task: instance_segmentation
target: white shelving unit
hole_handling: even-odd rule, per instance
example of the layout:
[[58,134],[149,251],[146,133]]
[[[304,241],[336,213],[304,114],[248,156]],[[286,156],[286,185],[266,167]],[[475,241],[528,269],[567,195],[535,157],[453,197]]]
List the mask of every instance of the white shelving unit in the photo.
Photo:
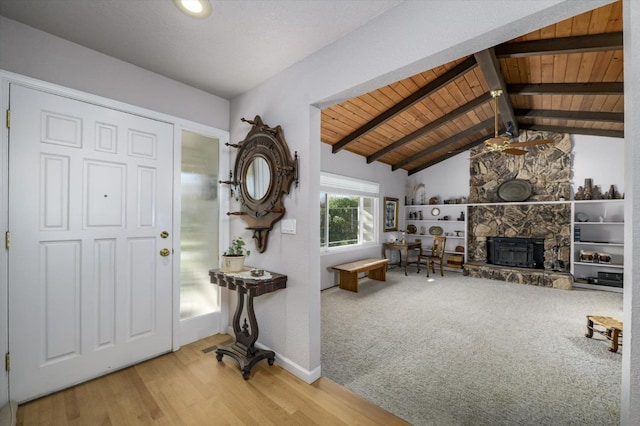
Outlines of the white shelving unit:
[[[590,277],[598,278],[598,272],[623,273],[624,265],[624,200],[589,200],[573,202],[573,216],[572,229],[573,233],[571,271],[574,276],[575,286],[580,287],[622,292],[622,288],[598,284],[591,284],[587,282]],[[607,253],[611,257],[610,262],[588,261],[581,259],[581,252]],[[578,221],[579,216],[583,216],[586,221]]]
[[[418,205],[405,205],[406,225],[412,224],[415,225],[418,233],[406,235],[407,240],[411,241],[419,238],[423,240],[423,250],[431,250],[433,234],[429,231],[434,231],[436,227],[442,228],[442,235],[447,237],[445,249],[445,254],[463,254],[465,264],[467,260],[467,232],[466,219],[468,215],[467,204],[422,204]],[[464,252],[462,253],[455,250],[458,245],[464,247]],[[463,212],[464,214],[464,220],[458,220]],[[422,215],[420,220],[420,211]]]

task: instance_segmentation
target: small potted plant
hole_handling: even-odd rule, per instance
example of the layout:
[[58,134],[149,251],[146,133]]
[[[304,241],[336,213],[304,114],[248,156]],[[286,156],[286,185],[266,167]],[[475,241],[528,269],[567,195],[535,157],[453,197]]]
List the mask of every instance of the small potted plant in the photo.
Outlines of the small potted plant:
[[250,250],[245,248],[245,243],[242,237],[239,237],[232,239],[230,246],[222,255],[222,263],[221,272],[241,272],[244,267],[244,262],[245,256],[250,256]]

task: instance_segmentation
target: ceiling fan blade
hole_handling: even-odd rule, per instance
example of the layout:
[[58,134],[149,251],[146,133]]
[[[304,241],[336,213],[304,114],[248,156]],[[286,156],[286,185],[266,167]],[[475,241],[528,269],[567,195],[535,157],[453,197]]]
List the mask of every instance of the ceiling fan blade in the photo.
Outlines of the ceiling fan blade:
[[555,140],[553,139],[544,139],[542,140],[534,140],[522,142],[514,142],[510,144],[510,146],[515,147],[521,147],[538,145],[547,144],[555,142]]
[[529,151],[518,149],[509,148],[502,151],[505,153],[515,155],[523,155],[527,153]]

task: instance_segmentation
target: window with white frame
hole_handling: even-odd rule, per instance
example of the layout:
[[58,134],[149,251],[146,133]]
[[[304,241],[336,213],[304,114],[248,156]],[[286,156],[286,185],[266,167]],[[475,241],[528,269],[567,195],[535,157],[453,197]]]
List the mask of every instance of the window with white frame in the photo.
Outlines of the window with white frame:
[[377,244],[379,186],[377,183],[329,173],[322,172],[320,178],[320,217],[321,249],[326,250],[338,247],[372,244]]

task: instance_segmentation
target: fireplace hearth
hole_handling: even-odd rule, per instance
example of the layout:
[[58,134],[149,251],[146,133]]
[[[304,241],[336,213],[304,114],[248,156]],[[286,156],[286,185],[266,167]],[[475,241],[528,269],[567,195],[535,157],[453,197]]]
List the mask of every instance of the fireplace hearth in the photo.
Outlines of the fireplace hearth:
[[487,263],[501,266],[536,269],[544,269],[544,238],[518,238],[496,237],[487,237]]

